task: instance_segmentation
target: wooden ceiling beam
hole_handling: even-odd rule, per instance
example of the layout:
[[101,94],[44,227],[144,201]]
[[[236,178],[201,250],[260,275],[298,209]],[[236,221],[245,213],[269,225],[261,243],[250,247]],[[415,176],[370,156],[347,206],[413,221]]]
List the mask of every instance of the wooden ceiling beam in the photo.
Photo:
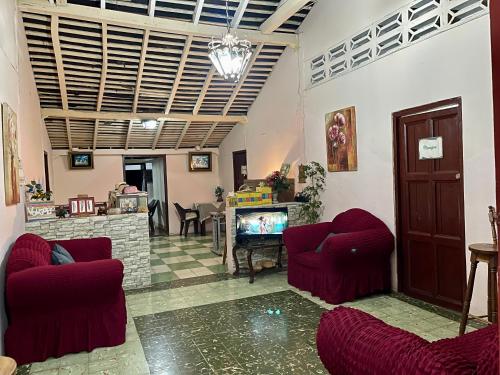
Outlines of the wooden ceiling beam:
[[[175,34],[187,35],[205,37],[219,37],[227,31],[225,27],[206,24],[196,24],[189,22],[153,17],[113,10],[96,8],[73,4],[68,4],[65,6],[54,6],[45,0],[18,0],[18,9],[23,12],[50,15],[54,15],[62,17],[99,23],[104,23],[138,29],[156,31]],[[298,36],[294,34],[282,33],[267,34],[260,31],[250,30],[240,30],[241,36],[249,40],[253,43],[263,43],[271,45],[276,45],[298,47]]]
[[182,143],[183,140],[191,124],[191,122],[189,121],[187,121],[183,129],[181,134],[178,139],[177,143],[175,147],[176,151],[179,148]]
[[150,0],[149,2],[148,9],[148,13],[149,17],[154,17],[156,8],[156,0]]
[[99,120],[97,119],[96,118],[94,128],[93,145],[93,150],[96,150],[97,146],[98,133],[99,129]]
[[[63,60],[59,37],[59,16],[51,16],[51,36],[55,60],[60,91],[61,99],[63,110],[68,110],[69,108],[67,91]],[[70,123],[68,117],[65,118],[67,137],[68,147],[71,151],[72,148],[72,140]]]
[[165,121],[164,120],[160,120],[158,126],[157,132],[154,139],[152,149],[155,150],[157,146],[158,142],[160,138],[161,133],[164,126]]
[[50,117],[87,119],[98,120],[120,121],[135,120],[145,120],[154,119],[168,121],[184,121],[203,122],[246,123],[248,120],[246,116],[202,115],[199,114],[195,115],[187,113],[177,113],[171,112],[168,114],[162,113],[150,113],[146,112],[140,113],[91,111],[79,110],[68,110],[53,108],[44,108],[41,110],[43,119]]
[[271,34],[290,18],[311,1],[309,0],[282,0],[274,13],[261,25],[260,30],[265,34]]
[[197,0],[197,3],[194,12],[193,18],[193,22],[194,24],[198,24],[200,19],[204,4],[204,0]]
[[246,10],[247,7],[250,0],[241,0],[239,5],[234,15],[231,23],[231,27],[236,28],[238,27]]
[[188,36],[186,40],[179,64],[176,76],[165,110],[165,114],[169,113],[175,99],[175,96],[177,92],[184,70],[191,46],[193,38],[192,36]]
[[133,120],[130,120],[127,132],[126,140],[125,145],[125,150],[128,150],[129,146],[130,140],[133,124]]
[[216,128],[218,125],[218,123],[216,122],[214,123],[213,123],[211,127],[205,136],[201,144],[200,145],[201,148],[203,148],[211,136],[213,132]]
[[238,83],[234,89],[232,94],[225,106],[222,113],[225,117],[229,111],[235,100],[247,77],[258,57],[263,47],[263,44],[258,44],[254,52],[251,59],[245,72],[240,79]]

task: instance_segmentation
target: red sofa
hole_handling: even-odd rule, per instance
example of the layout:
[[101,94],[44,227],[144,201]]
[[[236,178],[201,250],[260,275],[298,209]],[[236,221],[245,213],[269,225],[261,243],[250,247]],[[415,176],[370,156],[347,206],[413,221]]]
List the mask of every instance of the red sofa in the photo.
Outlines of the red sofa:
[[498,325],[493,325],[456,338],[440,340],[431,343],[413,334],[388,325],[376,318],[361,311],[350,308],[339,307],[322,315],[317,334],[317,349],[322,362],[331,374],[345,375],[349,374],[396,375],[422,375],[426,374],[455,375],[498,375]]
[[59,357],[65,354],[91,350],[95,348],[119,345],[125,342],[126,318],[125,296],[122,288],[123,266],[120,261],[111,259],[111,239],[101,238],[55,241],[69,251],[76,263],[63,265],[51,265],[51,255],[53,243],[32,234],[24,234],[15,242],[7,262],[6,277],[6,304],[9,324],[4,337],[6,354],[16,360],[18,364],[42,361],[50,357]]
[[[283,237],[288,253],[288,282],[299,289],[311,292],[313,296],[317,296],[328,303],[338,304],[377,292],[390,291],[391,284],[390,256],[394,248],[394,237],[385,224],[379,219],[368,212],[361,209],[351,209],[336,216],[333,221],[324,223],[287,228],[284,232]],[[337,234],[326,241],[321,252],[314,251],[330,232]]]

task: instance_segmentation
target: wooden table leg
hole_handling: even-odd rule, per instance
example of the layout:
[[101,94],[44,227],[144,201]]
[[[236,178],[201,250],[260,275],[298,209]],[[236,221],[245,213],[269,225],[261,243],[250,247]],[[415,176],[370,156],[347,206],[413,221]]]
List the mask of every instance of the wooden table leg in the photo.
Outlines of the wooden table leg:
[[235,265],[235,270],[233,273],[233,275],[238,276],[240,271],[239,262],[237,257],[237,253],[238,247],[236,244],[235,246],[233,246],[232,252]]
[[277,265],[279,269],[281,269],[283,268],[282,263],[282,254],[283,246],[281,245],[279,245],[278,252]]
[[222,264],[225,265],[227,260],[227,237],[224,242],[223,257],[223,259]]
[[468,319],[468,318],[474,285],[476,271],[478,263],[477,259],[475,254],[471,254],[471,268],[467,285],[466,294],[462,314],[459,331],[460,336],[464,334]]
[[249,282],[251,285],[254,281],[255,276],[255,272],[253,267],[252,258],[253,249],[249,248],[251,249],[247,249],[247,258],[249,269]]
[[491,259],[488,263],[488,321],[495,323],[497,322],[497,265],[495,259]]

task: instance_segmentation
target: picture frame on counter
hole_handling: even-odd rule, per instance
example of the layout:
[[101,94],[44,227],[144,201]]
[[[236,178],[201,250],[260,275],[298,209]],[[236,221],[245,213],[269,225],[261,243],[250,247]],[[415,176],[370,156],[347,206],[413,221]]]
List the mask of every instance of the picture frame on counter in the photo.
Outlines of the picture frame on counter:
[[95,201],[94,197],[82,196],[77,196],[79,197],[69,199],[69,212],[71,216],[87,216],[95,214]]
[[79,151],[77,152],[73,151],[68,153],[69,163],[69,169],[73,170],[86,169],[94,169],[94,163],[93,152],[83,152]]

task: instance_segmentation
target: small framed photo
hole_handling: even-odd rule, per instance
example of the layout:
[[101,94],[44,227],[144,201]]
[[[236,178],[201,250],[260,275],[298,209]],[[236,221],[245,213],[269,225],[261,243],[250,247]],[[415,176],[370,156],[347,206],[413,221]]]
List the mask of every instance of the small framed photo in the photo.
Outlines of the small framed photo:
[[93,161],[93,153],[91,152],[70,152],[69,155],[69,168],[72,169],[92,169],[94,168]]
[[188,157],[189,172],[195,172],[212,171],[212,153],[208,152],[189,152]]
[[80,196],[76,198],[69,198],[69,207],[70,215],[75,216],[87,216],[95,214],[95,199],[92,197],[84,196]]

